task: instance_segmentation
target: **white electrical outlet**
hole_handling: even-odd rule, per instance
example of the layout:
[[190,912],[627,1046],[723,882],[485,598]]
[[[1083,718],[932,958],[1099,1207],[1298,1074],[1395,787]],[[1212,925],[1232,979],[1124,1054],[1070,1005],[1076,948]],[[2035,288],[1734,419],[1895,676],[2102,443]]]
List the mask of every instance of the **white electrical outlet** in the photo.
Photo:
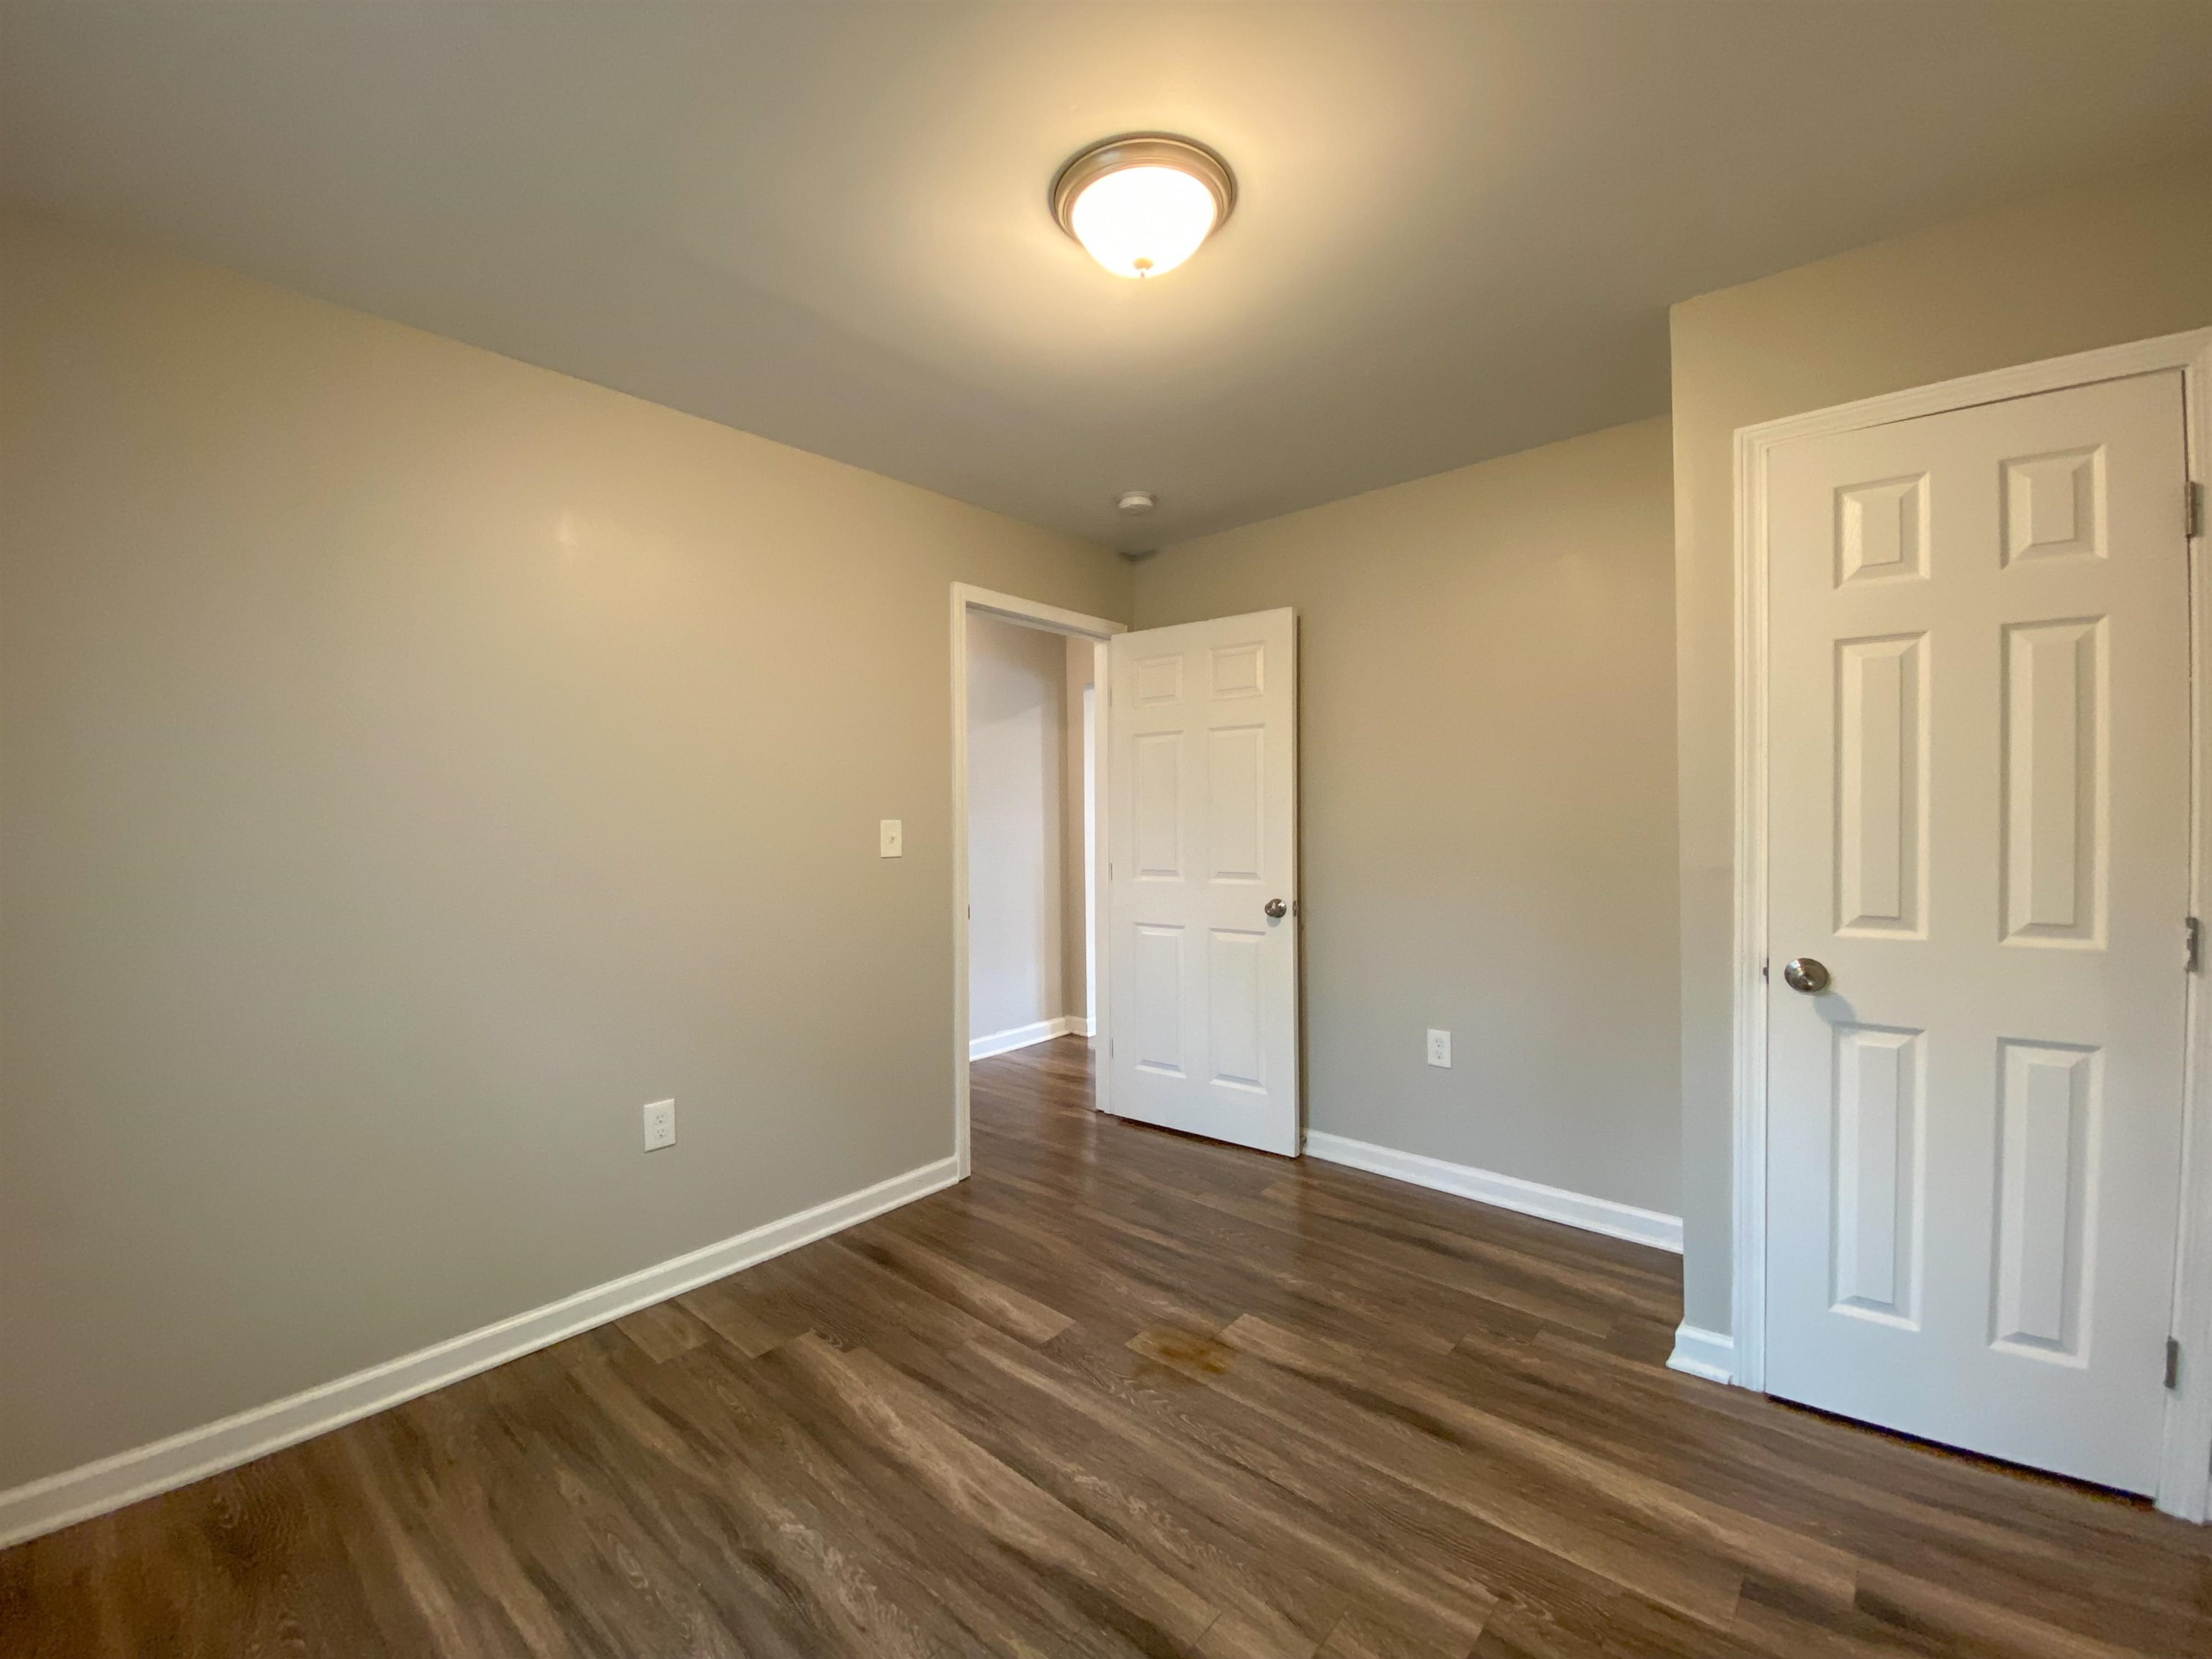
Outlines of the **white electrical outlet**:
[[1451,1033],[1448,1030],[1431,1029],[1426,1031],[1426,1060],[1430,1066],[1448,1068],[1451,1066]]
[[885,858],[896,858],[902,856],[902,820],[885,819],[879,823],[879,856]]
[[643,1109],[643,1148],[648,1152],[672,1146],[676,1141],[675,1100],[670,1099],[645,1105]]

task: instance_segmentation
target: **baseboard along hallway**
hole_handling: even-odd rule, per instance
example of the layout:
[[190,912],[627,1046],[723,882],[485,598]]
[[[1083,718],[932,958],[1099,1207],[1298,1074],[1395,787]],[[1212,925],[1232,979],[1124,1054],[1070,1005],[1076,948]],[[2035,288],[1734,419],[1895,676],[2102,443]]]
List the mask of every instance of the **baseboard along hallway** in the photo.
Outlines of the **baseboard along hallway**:
[[2212,1559],[2201,1532],[2136,1503],[1905,1441],[1667,1370],[1680,1305],[1677,1256],[1312,1159],[1292,1162],[1123,1123],[1091,1110],[1088,1045],[1067,1036],[975,1066],[974,1178],[812,1244],[268,1458],[0,1553],[0,1650],[14,1655],[301,1652],[367,1656],[712,1653],[813,1659],[923,1654],[1503,1656],[2171,1655],[2199,1650]]

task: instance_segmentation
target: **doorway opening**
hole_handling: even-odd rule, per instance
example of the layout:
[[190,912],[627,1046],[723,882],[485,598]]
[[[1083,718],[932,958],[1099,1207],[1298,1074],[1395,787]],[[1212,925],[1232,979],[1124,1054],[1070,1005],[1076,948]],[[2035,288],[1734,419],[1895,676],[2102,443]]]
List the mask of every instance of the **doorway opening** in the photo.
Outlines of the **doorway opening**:
[[[1079,969],[1097,1078],[1096,1109],[1116,1116],[1296,1158],[1303,1139],[1297,830],[1297,623],[1290,608],[1131,631],[1119,624],[956,584],[952,593],[957,1162],[969,1171],[969,1060],[1078,1030],[1069,983]],[[1088,895],[1042,879],[1045,866],[1079,858]],[[1042,781],[1087,747],[1089,787]],[[1090,684],[1089,743],[1065,734]],[[1066,829],[1071,810],[1089,828],[1079,854]],[[1048,801],[1030,817],[1005,805],[1022,795]],[[1046,732],[1059,733],[1059,759],[1040,758]],[[1024,826],[1058,812],[1061,832]],[[1011,769],[984,783],[975,762]],[[1079,911],[1085,945],[1067,948]]]
[[1125,625],[964,585],[952,592],[956,1138],[960,1174],[969,1173],[969,1062],[1073,1034],[1103,1043],[1107,1008],[1098,929],[1104,871],[1105,642]]

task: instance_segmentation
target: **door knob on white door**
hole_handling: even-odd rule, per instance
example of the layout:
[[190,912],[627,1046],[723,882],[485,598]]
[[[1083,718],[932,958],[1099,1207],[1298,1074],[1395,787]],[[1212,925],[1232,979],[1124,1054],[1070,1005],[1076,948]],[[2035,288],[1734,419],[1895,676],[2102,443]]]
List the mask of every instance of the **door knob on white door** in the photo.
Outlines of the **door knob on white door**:
[[1795,958],[1786,964],[1784,970],[1784,981],[1793,989],[1807,994],[1818,994],[1826,989],[1831,982],[1831,975],[1824,964],[1814,958]]
[[1269,918],[1279,920],[1284,917],[1287,912],[1286,903],[1279,897],[1269,901],[1264,908],[1264,912]]

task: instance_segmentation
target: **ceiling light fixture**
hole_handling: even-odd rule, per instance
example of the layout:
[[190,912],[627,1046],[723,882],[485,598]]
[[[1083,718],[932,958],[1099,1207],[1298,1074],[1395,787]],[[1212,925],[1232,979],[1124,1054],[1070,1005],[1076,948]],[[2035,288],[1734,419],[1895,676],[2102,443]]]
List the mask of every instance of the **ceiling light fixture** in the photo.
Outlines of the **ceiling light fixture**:
[[1156,504],[1156,497],[1152,491],[1133,489],[1121,493],[1117,501],[1118,510],[1126,514],[1139,514],[1151,511]]
[[1053,182],[1050,198],[1055,221],[1106,270],[1123,277],[1143,278],[1161,275],[1183,263],[1229,216],[1236,204],[1237,183],[1226,163],[1212,150],[1188,138],[1167,134],[1138,132],[1103,140],[1079,152],[1063,166]]

